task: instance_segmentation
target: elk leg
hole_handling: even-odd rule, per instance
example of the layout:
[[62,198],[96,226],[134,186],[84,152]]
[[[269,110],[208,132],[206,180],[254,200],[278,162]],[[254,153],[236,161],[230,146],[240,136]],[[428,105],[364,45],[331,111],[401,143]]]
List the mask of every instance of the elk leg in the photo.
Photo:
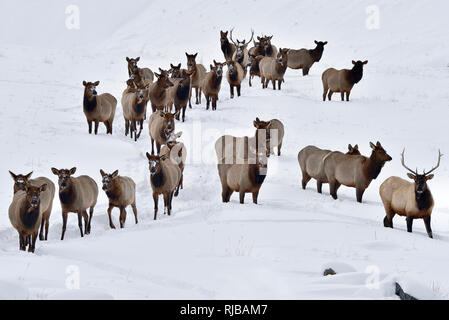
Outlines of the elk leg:
[[134,138],[135,143],[137,140],[137,124],[135,120],[133,120],[133,124]]
[[80,208],[78,211],[78,224],[81,236],[81,237],[85,237],[84,236],[82,225],[82,214],[83,210]]
[[88,227],[88,231],[90,235],[91,229],[91,224],[93,216],[94,210],[94,206],[92,206],[91,208],[90,206],[89,213]]
[[276,90],[276,80],[273,79],[272,82],[273,90]]
[[134,202],[131,206],[133,211],[133,213],[135,217],[135,223],[138,224],[137,209],[136,205]]
[[264,88],[268,88],[269,79],[265,79],[265,83]]
[[151,155],[154,155],[154,140],[155,139],[151,138]]
[[115,229],[115,225],[113,224],[112,217],[112,211],[114,206],[110,204],[107,211],[108,212],[109,220],[109,224],[111,229]]
[[347,91],[346,94],[346,101],[349,101],[350,93],[350,91]]
[[234,97],[234,86],[232,85],[230,85],[230,98],[233,99]]
[[412,233],[413,219],[415,218],[411,217],[407,217],[406,219],[407,225],[407,232]]
[[239,98],[241,95],[241,85],[238,85],[237,88],[237,94]]
[[45,240],[46,242],[48,238],[49,222],[49,216],[47,216],[45,223]]
[[192,108],[191,101],[192,87],[190,87],[189,92],[189,108],[191,109]]
[[282,156],[281,155],[282,142],[278,144],[278,156]]
[[40,229],[39,236],[39,240],[42,241],[44,240],[44,228],[45,220],[43,216],[42,219]]
[[344,101],[344,97],[345,93],[344,91],[341,91],[341,101]]
[[303,177],[302,182],[302,187],[305,191],[308,182],[312,179],[311,178],[307,173],[303,171],[302,173]]
[[424,222],[428,236],[430,237],[428,238],[433,238],[433,235],[431,227],[431,216],[430,216],[423,218]]
[[90,134],[92,134],[92,121],[88,120],[87,119],[88,125],[89,130],[88,128],[89,135]]
[[161,144],[160,145],[157,141],[156,143],[157,155],[159,155],[160,154]]
[[84,219],[84,231],[85,235],[88,235],[89,234],[88,225],[88,215],[86,210],[84,210],[82,214]]
[[252,193],[253,201],[254,204],[257,204],[258,200],[258,197],[259,191],[256,191]]
[[38,233],[36,232],[32,234],[28,249],[28,252],[33,253],[35,252],[35,246],[38,235]]
[[329,89],[327,85],[324,85],[323,100],[324,101],[326,101],[326,97]]
[[333,199],[337,200],[338,199],[337,192],[340,185],[336,180],[332,180],[334,181],[329,181],[330,193],[333,198]]
[[168,196],[168,215],[171,216],[172,206],[172,202],[174,194],[174,192],[171,192]]
[[19,248],[21,251],[25,251],[26,249],[26,244],[25,237],[21,234],[19,232]]
[[282,80],[278,80],[278,90],[281,90]]
[[362,203],[363,193],[364,195],[365,189],[356,189],[356,194],[357,202]]
[[182,109],[182,122],[185,122],[185,113],[187,106],[184,106]]
[[328,99],[330,102],[333,94],[333,91],[331,90],[329,90]]
[[199,98],[199,89],[197,86],[195,89],[196,101],[197,106],[199,103],[200,105]]
[[249,80],[249,86],[252,87],[252,77],[254,76],[250,75]]
[[164,193],[163,195],[164,201],[164,215],[168,214],[167,213],[168,206],[168,202],[169,194],[168,193]]
[[62,213],[63,223],[62,230],[61,241],[64,240],[64,236],[66,231],[67,222],[67,218],[68,212],[64,212]]
[[125,225],[126,220],[126,216],[127,214],[125,208],[126,207],[121,207],[120,210],[120,228],[123,229]]
[[125,120],[125,135],[126,137],[129,133],[129,121],[127,120]]
[[210,104],[210,96],[206,96],[206,110],[209,110]]
[[244,204],[245,192],[241,191],[240,191],[239,195],[240,199],[240,204]]
[[99,134],[98,133],[99,120],[98,122],[98,120],[95,120],[95,135]]
[[393,219],[394,213],[388,213],[384,219],[384,227],[388,228],[392,228],[393,230]]
[[309,74],[309,69],[311,68],[307,67],[304,67],[302,68],[303,76],[305,76]]
[[229,192],[229,188],[227,186],[223,186],[222,189],[222,202],[225,203],[229,202],[228,197]]
[[318,179],[317,182],[317,192],[321,194],[322,194],[322,186],[323,182],[322,181]]
[[218,109],[216,108],[217,106],[217,99],[218,98],[214,97],[212,99],[212,109],[214,110]]
[[157,220],[158,204],[158,195],[157,193],[153,193],[154,207],[154,220]]

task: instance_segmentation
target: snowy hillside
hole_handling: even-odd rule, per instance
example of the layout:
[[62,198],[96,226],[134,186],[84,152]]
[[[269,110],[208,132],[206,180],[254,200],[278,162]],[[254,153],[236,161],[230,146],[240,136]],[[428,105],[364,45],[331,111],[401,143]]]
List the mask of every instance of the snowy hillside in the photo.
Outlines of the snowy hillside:
[[[449,187],[449,140],[446,128],[449,94],[448,1],[374,1],[249,1],[237,4],[233,1],[132,0],[121,4],[109,1],[23,1],[0,2],[0,130],[2,155],[0,164],[0,298],[64,299],[395,299],[394,282],[398,280],[407,292],[419,298],[449,299]],[[302,77],[300,71],[288,69],[282,91],[262,90],[257,78],[250,89],[245,79],[241,98],[229,100],[229,87],[224,78],[217,112],[205,111],[205,103],[187,110],[185,123],[176,122],[176,131],[184,131],[182,139],[188,151],[183,190],[173,202],[173,215],[153,222],[153,204],[146,153],[150,147],[147,121],[141,138],[136,144],[124,135],[124,124],[120,102],[117,107],[113,136],[107,135],[102,125],[98,136],[88,135],[85,117],[82,111],[83,81],[100,81],[98,93],[110,92],[119,102],[128,76],[125,57],[141,56],[140,66],[157,70],[179,62],[186,63],[185,53],[199,53],[197,60],[208,68],[213,59],[223,61],[218,32],[232,28],[236,38],[248,40],[251,33],[273,35],[273,43],[279,48],[314,48],[313,40],[328,41],[322,60],[313,66],[308,77]],[[17,232],[11,227],[7,212],[13,196],[13,182],[8,172],[23,173],[34,171],[34,177],[45,176],[58,183],[50,167],[69,168],[78,167],[77,174],[88,174],[101,184],[100,168],[109,173],[117,169],[137,182],[137,205],[140,222],[134,225],[130,208],[125,230],[110,230],[107,215],[108,200],[102,189],[95,209],[91,235],[80,238],[75,214],[70,214],[65,241],[59,241],[62,225],[60,200],[55,196],[48,243],[38,241],[35,255],[19,252]],[[213,144],[223,134],[254,135],[253,121],[257,117],[265,120],[276,118],[282,120],[286,129],[282,156],[269,158],[268,175],[260,192],[258,205],[252,205],[249,194],[245,205],[238,204],[238,195],[234,194],[229,204],[221,204],[221,190]],[[362,154],[370,156],[369,141],[380,141],[392,159],[365,193],[363,205],[355,202],[355,189],[340,187],[338,201],[333,201],[325,184],[323,196],[316,193],[314,181],[310,182],[306,191],[301,189],[297,154],[300,149],[310,144],[345,152],[348,144],[359,144]],[[410,166],[429,169],[436,163],[439,148],[446,155],[429,186],[436,202],[431,222],[435,239],[428,239],[422,220],[415,220],[413,234],[406,233],[405,218],[395,216],[395,230],[383,228],[384,209],[379,196],[379,185],[393,175],[407,178],[399,157],[404,147]],[[368,60],[362,81],[352,89],[351,102],[341,102],[338,93],[330,103],[322,101],[321,73],[328,67],[349,68],[352,60]],[[66,7],[72,4],[79,8],[80,30],[66,29]],[[378,28],[371,29],[372,4],[379,13]],[[332,277],[322,277],[323,269],[333,267],[338,274]],[[68,290],[74,287],[79,274],[80,290]],[[117,225],[119,212],[116,208],[112,214]]]

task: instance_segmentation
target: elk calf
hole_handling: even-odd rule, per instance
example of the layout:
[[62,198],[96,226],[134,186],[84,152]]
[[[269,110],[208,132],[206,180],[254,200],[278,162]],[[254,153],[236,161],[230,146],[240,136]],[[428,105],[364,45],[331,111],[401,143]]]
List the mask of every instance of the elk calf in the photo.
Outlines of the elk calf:
[[103,170],[99,170],[102,177],[103,190],[104,190],[109,200],[108,214],[109,218],[109,224],[111,229],[115,229],[115,225],[113,223],[111,214],[114,207],[119,208],[120,210],[120,228],[124,228],[127,214],[125,210],[127,206],[131,206],[134,214],[136,224],[138,224],[136,201],[136,187],[135,183],[131,178],[118,175],[118,170],[110,174],[106,174]]
[[105,125],[107,130],[107,134],[112,134],[113,122],[117,105],[117,101],[111,94],[107,93],[97,95],[96,87],[101,83],[98,81],[93,83],[89,82],[83,81],[83,85],[85,88],[84,92],[83,109],[85,115],[88,123],[89,130],[89,134],[93,133],[92,132],[92,123],[95,123],[95,135],[98,135],[98,130],[99,122],[103,122]]
[[181,171],[178,165],[173,164],[168,158],[167,156],[156,156],[145,153],[149,162],[150,178],[150,183],[153,191],[154,209],[154,220],[157,219],[159,195],[163,194],[164,202],[164,214],[171,215],[173,195],[180,182],[181,176]]
[[376,145],[370,142],[370,146],[372,149],[372,153],[370,157],[347,155],[340,152],[332,152],[324,158],[323,163],[327,181],[329,182],[331,196],[335,199],[337,199],[337,193],[338,189],[341,185],[356,188],[356,193],[357,201],[361,203],[363,195],[373,179],[377,178],[385,163],[392,160],[379,142]]
[[[200,90],[202,82],[206,74],[206,68],[201,64],[197,64],[196,62],[196,58],[198,54],[198,53],[191,55],[187,53],[185,53],[187,58],[187,63],[188,71],[192,73],[191,80],[191,91],[195,88],[195,97],[196,99],[195,104],[201,104],[201,94]],[[189,99],[189,107],[191,107],[191,104]]]
[[[97,202],[98,194],[98,187],[95,181],[88,176],[71,177],[76,173],[76,167],[69,170],[52,168],[53,174],[58,176],[59,192],[59,198],[61,203],[63,222],[61,240],[64,240],[64,236],[66,231],[68,213],[72,212],[78,214],[78,224],[81,236],[83,238],[82,218],[84,217],[85,230],[84,231],[85,234],[90,234],[91,228],[91,224],[94,208]],[[88,217],[87,210],[89,207],[89,215]]]
[[252,193],[253,203],[257,204],[260,189],[266,177],[267,169],[267,159],[264,152],[260,152],[255,154],[255,163],[239,164],[224,164],[218,163],[218,170],[222,186],[222,200],[225,204],[229,202],[233,192],[239,192],[240,204],[244,204],[245,193]]
[[276,80],[278,83],[278,90],[281,90],[281,85],[284,80],[284,75],[287,68],[288,58],[287,53],[288,49],[280,49],[276,59],[271,57],[265,57],[260,61],[259,65],[260,73],[262,80],[263,88],[267,88],[269,81],[272,81],[273,86],[273,90],[276,90]]
[[240,98],[241,92],[241,84],[244,78],[245,73],[243,69],[240,64],[234,61],[228,60],[230,61],[227,61],[228,70],[226,76],[226,78],[230,86],[230,98],[233,99],[234,97],[234,88],[238,89],[237,90],[237,94]]
[[[267,157],[274,153],[274,148],[277,147],[278,151],[278,156],[282,155],[281,154],[281,150],[283,141],[284,133],[284,126],[281,121],[277,119],[273,119],[269,121],[262,121],[257,117],[253,124],[256,129],[265,129],[267,136]],[[272,134],[274,136],[272,139]]]
[[160,154],[161,146],[167,143],[171,135],[175,129],[175,123],[174,119],[179,115],[179,112],[174,114],[170,113],[166,113],[162,111],[157,111],[151,115],[149,122],[149,132],[151,140],[152,150],[151,152],[154,156],[154,145],[156,142],[156,148],[158,156]]
[[185,166],[187,155],[187,150],[182,142],[179,142],[176,140],[182,136],[182,131],[176,134],[172,133],[166,145],[162,149],[160,155],[162,156],[166,156],[175,164],[179,166],[181,172],[181,176],[180,181],[173,196],[177,197],[180,189],[183,189],[183,174]]
[[[324,161],[325,157],[331,153],[331,150],[325,150],[318,148],[314,146],[307,146],[300,151],[298,155],[298,161],[301,169],[302,175],[302,188],[305,190],[308,182],[313,178],[317,181],[317,192],[322,194],[322,184],[328,182],[326,175],[324,171]],[[353,146],[349,144],[347,155],[361,155],[358,149],[358,145]]]
[[346,92],[346,101],[349,101],[350,94],[353,86],[361,80],[363,76],[363,66],[369,62],[367,60],[363,62],[361,61],[352,61],[354,66],[350,71],[349,69],[337,70],[333,68],[330,68],[325,71],[322,76],[323,90],[323,101],[326,101],[326,95],[328,96],[328,100],[331,101],[332,96],[334,92],[341,92],[341,100],[344,101],[344,95]]
[[[121,101],[123,110],[123,115],[125,122],[125,133],[126,137],[130,132],[130,137],[137,141],[143,129],[143,123],[145,118],[147,105],[149,99],[149,95],[148,90],[149,85],[143,87],[131,88],[129,87],[123,92]],[[140,125],[140,130],[137,134],[137,126],[138,122]]]
[[[45,183],[39,186],[29,184],[25,185],[25,191],[21,190],[15,193],[8,212],[10,221],[13,227],[18,231],[19,237],[20,250],[25,251],[28,245],[28,252],[34,253],[38,232],[44,216],[50,216],[55,190],[54,184],[50,181],[50,184]],[[47,226],[47,233],[48,231],[48,224]]]
[[206,110],[209,110],[210,104],[212,101],[212,110],[216,110],[219,92],[220,92],[223,73],[223,69],[224,63],[219,63],[214,60],[214,65],[210,65],[210,71],[205,76],[202,82],[201,89],[205,97],[207,102],[206,106]]
[[[30,179],[33,172],[26,175],[17,175],[10,171],[9,172],[14,181],[14,194],[20,191],[26,191],[28,185],[39,187],[43,186],[45,183],[47,186],[46,192],[50,192],[50,194],[53,189],[53,194],[51,198],[50,206],[43,211],[41,224],[40,228],[39,239],[41,241],[47,241],[48,237],[49,221],[51,213],[55,187],[52,181],[47,178],[43,177],[39,177],[34,179]],[[44,234],[44,227],[45,229],[45,237]]]
[[420,175],[417,170],[415,172],[405,165],[404,155],[405,149],[402,154],[401,162],[403,167],[409,171],[407,176],[415,182],[410,182],[395,176],[388,178],[380,187],[379,192],[386,212],[386,216],[384,220],[384,226],[393,228],[393,218],[396,214],[406,217],[407,225],[407,231],[411,233],[412,231],[413,220],[421,218],[424,222],[428,236],[433,239],[431,224],[431,216],[434,205],[434,201],[430,190],[427,185],[427,181],[433,179],[434,175],[430,174],[439,167],[441,158],[441,152],[439,152],[438,162],[436,166],[429,171],[425,171]]
[[324,50],[324,46],[328,43],[327,41],[323,42],[314,40],[316,45],[315,49],[298,49],[300,50],[289,49],[288,54],[288,67],[292,69],[302,69],[303,75],[304,76],[308,75],[310,69],[315,62],[319,62],[322,56]]

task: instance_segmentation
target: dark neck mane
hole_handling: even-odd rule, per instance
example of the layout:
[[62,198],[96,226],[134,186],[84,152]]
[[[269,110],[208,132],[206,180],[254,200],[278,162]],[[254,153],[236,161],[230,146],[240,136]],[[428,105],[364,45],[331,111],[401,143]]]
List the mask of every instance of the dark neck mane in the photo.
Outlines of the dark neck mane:
[[432,204],[432,199],[431,192],[427,189],[418,199],[418,195],[415,191],[415,198],[417,206],[419,210],[424,210],[429,209]]
[[359,82],[362,78],[363,74],[363,67],[361,66],[354,66],[353,69],[349,70],[347,78],[350,82],[350,83],[355,84]]
[[163,184],[163,180],[164,176],[163,175],[163,171],[161,167],[160,170],[156,173],[152,175],[151,176],[151,182],[153,183],[154,187],[158,188],[162,186]]
[[93,111],[96,108],[97,104],[97,100],[96,96],[93,96],[90,100],[87,94],[85,92],[84,96],[84,100],[83,102],[84,110],[85,110],[89,112]]
[[66,190],[62,191],[59,192],[59,197],[62,204],[68,205],[72,203],[74,201],[75,197],[74,189],[72,183]]
[[322,56],[324,49],[324,47],[318,47],[318,45],[315,49],[309,50],[309,53],[312,58],[314,62],[319,62]]
[[31,207],[28,201],[24,209],[21,213],[21,219],[22,223],[28,228],[31,228],[35,226],[38,220],[40,213],[40,205],[36,208]]
[[366,159],[366,169],[367,177],[371,179],[376,179],[380,173],[382,168],[383,168],[385,162],[377,160],[374,156],[374,153],[373,153],[370,158]]

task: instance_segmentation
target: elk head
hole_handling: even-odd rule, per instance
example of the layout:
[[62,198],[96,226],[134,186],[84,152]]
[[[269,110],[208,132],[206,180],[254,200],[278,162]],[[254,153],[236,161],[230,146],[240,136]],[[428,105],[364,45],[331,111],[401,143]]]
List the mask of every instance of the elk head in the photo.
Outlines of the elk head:
[[196,58],[198,54],[198,53],[191,55],[186,52],[187,62],[187,66],[189,71],[193,71],[195,69],[196,65]]
[[368,62],[368,60],[361,62],[363,61],[354,61],[353,59],[352,64],[354,65],[352,71],[351,69],[353,76],[352,75],[352,80],[354,83],[358,83],[362,78],[363,74],[363,66],[367,64]]
[[157,81],[158,85],[164,89],[166,89],[175,85],[169,80],[167,71],[160,69],[160,71],[165,71],[160,73],[162,74],[154,73],[158,80]]
[[261,43],[262,43],[265,50],[269,50],[267,49],[271,48],[271,39],[274,37],[272,36],[265,36],[264,38],[260,38],[262,39]]
[[102,177],[102,185],[103,183],[102,189],[105,191],[110,191],[113,187],[113,182],[118,176],[118,170],[117,170],[111,174],[108,174],[106,173],[102,170],[100,170],[100,173]]
[[288,53],[289,49],[284,48],[280,48],[278,53],[277,58],[278,61],[281,65],[286,66],[288,61]]
[[133,71],[138,68],[137,66],[137,62],[139,62],[140,58],[140,57],[135,58],[135,59],[127,57],[126,58],[127,63],[128,61],[128,66],[129,70]]
[[[257,141],[260,146],[260,152],[265,151],[268,158],[270,155],[270,150],[271,130],[269,129],[272,121],[266,122],[267,121],[262,121],[258,118],[257,117],[253,124],[256,129],[256,136],[258,137]],[[259,141],[262,140],[262,143]]]
[[414,171],[409,168],[405,163],[405,149],[404,149],[401,156],[401,163],[404,168],[408,170],[407,176],[415,182],[415,197],[418,203],[421,198],[428,190],[427,185],[427,181],[428,181],[434,178],[433,172],[439,167],[442,155],[439,149],[439,153],[437,165],[429,171],[423,171],[423,174],[419,174],[417,169]]
[[226,63],[222,63],[216,62],[214,59],[214,65],[211,64],[210,67],[211,72],[216,73],[214,74],[218,77],[222,77],[223,73],[223,68]]
[[319,62],[320,61],[324,50],[324,46],[327,45],[328,42],[327,41],[323,42],[314,40],[316,41],[314,41],[316,45],[315,49],[311,50],[309,50],[309,52],[315,62]]
[[85,88],[85,95],[89,97],[89,98],[94,97],[97,95],[96,87],[101,83],[98,81],[91,83],[93,82],[89,82],[83,81],[83,85]]
[[61,192],[67,189],[71,186],[71,176],[74,175],[77,169],[75,167],[69,170],[67,169],[63,169],[57,170],[59,169],[53,168],[51,169],[53,173],[53,174],[58,176],[58,184]]
[[232,37],[233,28],[232,30],[231,28],[230,37],[230,38],[233,43],[236,47],[237,53],[236,52],[237,58],[237,59],[240,63],[243,61],[244,57],[244,52],[248,45],[253,39],[254,35],[254,31],[252,30],[251,38],[247,43],[245,39],[243,41],[239,41],[237,38],[237,42],[234,41]]
[[348,150],[347,155],[361,155],[360,150],[359,152],[359,148],[357,144],[353,147],[350,143],[348,146]]
[[175,129],[175,118],[179,115],[180,111],[179,109],[176,113],[166,113],[162,111],[161,110],[160,115],[163,119],[163,123],[162,127],[164,132],[163,132],[167,140],[174,131]]
[[167,159],[167,155],[161,156],[150,155],[147,151],[146,155],[149,162],[149,170],[152,176],[153,175],[157,174],[160,172],[161,168],[161,162],[166,160]]
[[25,191],[33,172],[28,173],[30,174],[24,175],[20,175],[22,174],[17,175],[10,171],[9,172],[11,176],[14,181],[14,193],[16,193],[18,191]]
[[170,68],[168,72],[169,73],[171,74],[172,78],[181,78],[181,63],[180,63],[176,66],[170,63]]
[[26,198],[27,201],[31,208],[38,208],[40,204],[40,197],[41,193],[45,191],[47,188],[47,184],[43,184],[43,185],[38,187],[34,186],[28,184],[28,185],[25,186]]
[[228,38],[228,31],[224,32],[225,31],[220,31],[220,41],[221,45],[225,45],[225,44],[229,43]]
[[177,133],[172,132],[168,139],[167,144],[166,144],[169,149],[171,149],[178,143],[177,140],[178,139],[182,136],[183,132],[182,131]]

